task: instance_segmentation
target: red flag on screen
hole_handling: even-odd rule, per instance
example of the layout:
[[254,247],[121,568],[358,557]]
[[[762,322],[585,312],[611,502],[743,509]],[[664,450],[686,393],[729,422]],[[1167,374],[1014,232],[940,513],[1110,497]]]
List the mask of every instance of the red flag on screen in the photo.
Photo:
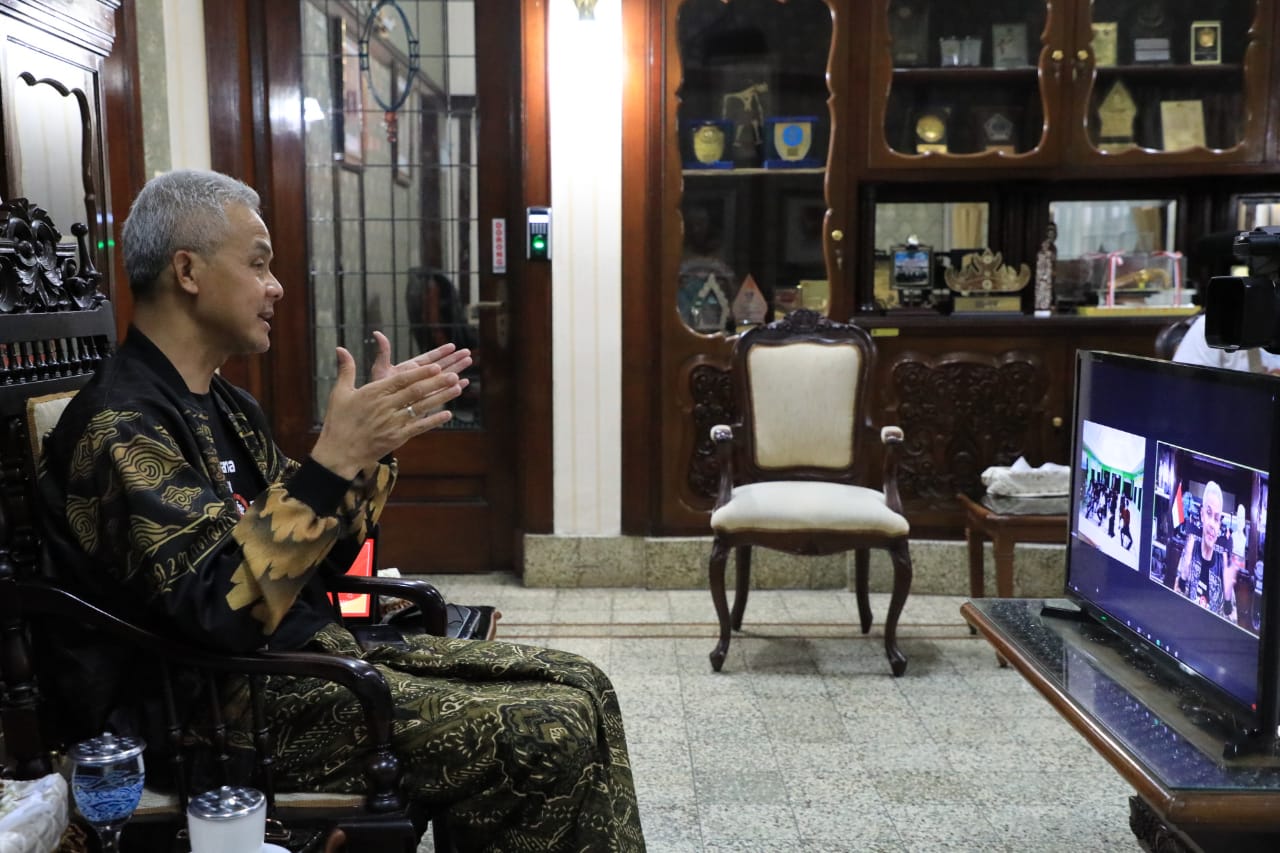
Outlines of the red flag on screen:
[[1173,499],[1172,512],[1172,519],[1175,526],[1181,526],[1185,520],[1185,515],[1183,505],[1183,495],[1180,481],[1179,482]]

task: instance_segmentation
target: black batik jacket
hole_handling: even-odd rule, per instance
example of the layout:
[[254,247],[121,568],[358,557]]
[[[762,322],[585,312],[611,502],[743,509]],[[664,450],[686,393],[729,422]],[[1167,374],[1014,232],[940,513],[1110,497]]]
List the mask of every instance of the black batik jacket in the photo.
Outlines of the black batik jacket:
[[[318,575],[344,571],[380,513],[396,477],[395,463],[388,460],[350,483],[310,460],[299,463],[287,458],[274,443],[264,414],[251,395],[215,375],[210,391],[230,428],[223,431],[256,461],[266,487],[242,515],[218,463],[207,407],[189,391],[179,373],[158,348],[135,328],[124,343],[71,402],[45,444],[39,483],[47,559],[57,579],[107,609],[199,645],[237,652],[258,648],[297,649],[334,618]],[[80,659],[81,669],[97,665]]]

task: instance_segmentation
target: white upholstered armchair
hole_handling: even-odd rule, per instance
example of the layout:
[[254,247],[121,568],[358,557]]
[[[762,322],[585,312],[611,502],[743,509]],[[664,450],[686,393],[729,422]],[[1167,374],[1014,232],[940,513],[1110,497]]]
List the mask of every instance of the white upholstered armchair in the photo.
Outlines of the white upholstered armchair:
[[[720,624],[720,638],[710,657],[713,668],[720,671],[730,644],[731,628],[740,630],[749,592],[751,548],[758,546],[806,556],[855,551],[855,587],[862,633],[869,632],[872,621],[868,594],[869,548],[887,548],[894,570],[893,590],[885,626],[885,648],[894,676],[904,673],[908,661],[896,644],[896,624],[912,583],[908,521],[904,518],[896,483],[896,449],[903,437],[899,427],[883,426],[879,437],[885,445],[882,479],[870,485],[864,474],[868,455],[861,445],[871,426],[864,402],[876,352],[870,336],[857,326],[833,322],[811,311],[798,311],[781,320],[745,332],[736,343],[733,358],[733,391],[740,424],[712,426],[711,434],[720,466],[720,491],[710,519],[714,537],[710,561],[710,589]],[[735,551],[736,589],[732,615],[726,601],[725,570],[729,549]]]

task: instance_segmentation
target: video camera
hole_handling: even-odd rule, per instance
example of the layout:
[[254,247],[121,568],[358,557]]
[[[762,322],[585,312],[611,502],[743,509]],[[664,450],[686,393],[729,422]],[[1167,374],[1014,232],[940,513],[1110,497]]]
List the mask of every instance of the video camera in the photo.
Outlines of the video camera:
[[1210,346],[1228,350],[1262,347],[1273,353],[1280,353],[1280,282],[1275,278],[1280,269],[1280,226],[1262,226],[1238,235],[1233,245],[1234,257],[1247,265],[1248,276],[1215,276],[1210,281],[1205,302],[1205,339]]

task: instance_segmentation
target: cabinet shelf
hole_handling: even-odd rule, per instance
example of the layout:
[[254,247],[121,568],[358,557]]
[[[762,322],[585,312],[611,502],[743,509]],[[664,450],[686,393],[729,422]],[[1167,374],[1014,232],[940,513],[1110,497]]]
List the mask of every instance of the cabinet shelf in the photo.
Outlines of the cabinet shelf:
[[822,175],[825,171],[823,167],[805,168],[775,168],[747,167],[745,168],[723,169],[682,169],[682,175],[690,176],[728,178],[735,177],[765,175],[782,176],[807,175]]
[[1240,76],[1244,69],[1240,63],[1229,63],[1209,65],[1177,64],[1161,63],[1159,64],[1140,64],[1096,67],[1095,72],[1099,78],[1122,76],[1128,79],[1159,79],[1163,80],[1175,77],[1192,80],[1198,79],[1205,80]]
[[964,67],[895,68],[893,72],[894,82],[900,82],[924,84],[943,82],[962,82],[969,83],[992,82],[1005,83],[1028,79],[1035,80],[1039,70],[1034,66],[1011,68]]

